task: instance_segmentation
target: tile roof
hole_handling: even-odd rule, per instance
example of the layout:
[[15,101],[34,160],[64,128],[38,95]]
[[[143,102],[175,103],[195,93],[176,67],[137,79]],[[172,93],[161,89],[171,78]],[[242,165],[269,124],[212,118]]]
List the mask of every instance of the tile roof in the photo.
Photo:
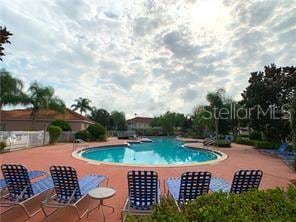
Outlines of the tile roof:
[[[41,110],[38,114],[36,118],[36,120],[49,120],[62,119],[66,121],[83,121],[92,123],[96,123],[90,119],[79,114],[67,108],[63,114],[53,110]],[[31,120],[31,114],[32,110],[30,109],[17,109],[13,110],[0,110],[0,119],[3,120]]]
[[130,122],[137,122],[150,124],[152,122],[153,118],[147,117],[135,117],[131,119],[129,119],[127,120],[128,124]]

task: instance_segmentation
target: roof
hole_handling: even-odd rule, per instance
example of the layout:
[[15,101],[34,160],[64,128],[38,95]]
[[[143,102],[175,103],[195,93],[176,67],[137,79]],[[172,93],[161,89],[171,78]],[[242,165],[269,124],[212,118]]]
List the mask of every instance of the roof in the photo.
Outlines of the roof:
[[[38,114],[36,118],[36,120],[52,120],[61,119],[67,121],[81,121],[85,122],[96,123],[90,119],[79,114],[67,108],[66,108],[64,113],[63,114],[53,110],[41,110]],[[0,116],[1,120],[31,120],[31,115],[32,109],[16,109],[14,110],[0,110]]]
[[143,123],[151,124],[151,123],[153,119],[154,118],[146,117],[135,117],[131,119],[128,119],[127,121],[128,123],[132,122],[136,122]]

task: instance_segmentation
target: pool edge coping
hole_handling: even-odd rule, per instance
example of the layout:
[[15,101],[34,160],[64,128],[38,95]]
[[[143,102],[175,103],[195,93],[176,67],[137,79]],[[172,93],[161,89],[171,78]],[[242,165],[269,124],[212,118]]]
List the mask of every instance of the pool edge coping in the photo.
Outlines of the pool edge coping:
[[[89,163],[87,164],[100,165],[111,165],[115,166],[132,167],[153,167],[157,168],[176,167],[187,167],[194,166],[207,165],[211,165],[216,164],[228,158],[228,155],[220,151],[211,149],[207,149],[205,148],[192,146],[192,143],[185,143],[184,146],[185,147],[192,149],[202,149],[204,150],[213,152],[219,155],[220,157],[214,160],[205,161],[205,162],[185,164],[177,165],[171,166],[173,165],[156,164],[152,165],[140,164],[117,163],[111,162],[107,162],[92,160],[90,160],[81,156],[80,153],[85,150],[95,148],[93,147],[86,147],[72,152],[71,156],[77,159]],[[128,142],[124,142],[120,144],[98,145],[94,147],[103,147],[124,146],[129,146]]]

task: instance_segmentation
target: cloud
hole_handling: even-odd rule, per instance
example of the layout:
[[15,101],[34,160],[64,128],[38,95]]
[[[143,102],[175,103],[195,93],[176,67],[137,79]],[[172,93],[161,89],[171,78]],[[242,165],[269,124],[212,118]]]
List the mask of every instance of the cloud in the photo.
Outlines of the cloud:
[[13,34],[10,45],[5,45],[6,56],[2,66],[24,81],[26,87],[35,80],[54,87],[58,95],[70,106],[77,97],[86,97],[92,100],[92,105],[109,110],[122,110],[130,117],[136,113],[140,115],[155,116],[168,110],[179,112],[190,113],[197,104],[204,104],[207,92],[223,87],[236,99],[240,99],[240,94],[247,85],[250,72],[262,70],[265,65],[275,63],[280,66],[295,65],[296,5],[294,1],[236,1],[232,0],[194,1],[177,1],[173,4],[169,1],[109,1],[83,0],[67,1],[57,0],[37,2],[33,0],[4,0],[1,6],[1,25],[5,25]]

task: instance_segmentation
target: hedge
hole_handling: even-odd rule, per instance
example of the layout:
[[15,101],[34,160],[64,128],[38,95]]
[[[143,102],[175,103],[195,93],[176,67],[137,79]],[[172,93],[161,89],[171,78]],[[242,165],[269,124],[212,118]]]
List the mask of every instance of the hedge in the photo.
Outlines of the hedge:
[[47,129],[49,133],[50,139],[50,144],[55,144],[57,142],[58,138],[60,135],[62,131],[62,129],[60,127],[52,125],[49,125]]
[[81,139],[88,142],[89,141],[90,141],[91,136],[89,132],[86,130],[82,130],[75,133],[75,139]]
[[126,221],[144,221],[148,222],[157,221],[183,222],[200,221],[217,221],[221,222],[236,221],[254,221],[258,222],[265,221],[295,221],[296,209],[296,185],[290,185],[286,191],[279,188],[260,191],[252,191],[240,194],[226,194],[221,192],[203,195],[185,206],[182,212],[178,211],[174,201],[171,199],[162,199],[159,205],[156,205],[151,216],[139,217],[128,216]]
[[247,138],[237,137],[235,140],[236,143],[245,145],[254,146],[254,141]]
[[5,150],[3,149],[7,146],[6,142],[2,141],[0,141],[0,151]]
[[254,145],[256,149],[277,149],[280,145],[280,143],[265,141],[254,141]]
[[50,125],[59,126],[62,130],[63,131],[71,131],[71,127],[70,127],[69,123],[63,120],[57,120],[53,121]]
[[219,141],[215,144],[219,147],[231,147],[231,142],[226,140],[217,140]]
[[87,129],[88,133],[89,132],[91,136],[91,140],[98,141],[96,140],[102,141],[106,140],[107,132],[105,128],[100,124],[94,124],[90,125]]
[[262,136],[260,132],[256,131],[254,131],[249,134],[249,139],[253,140],[257,140],[261,141],[262,140]]

